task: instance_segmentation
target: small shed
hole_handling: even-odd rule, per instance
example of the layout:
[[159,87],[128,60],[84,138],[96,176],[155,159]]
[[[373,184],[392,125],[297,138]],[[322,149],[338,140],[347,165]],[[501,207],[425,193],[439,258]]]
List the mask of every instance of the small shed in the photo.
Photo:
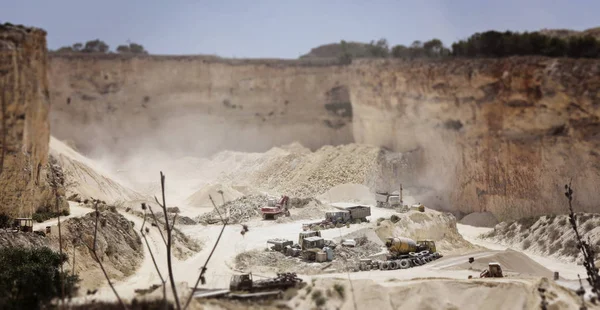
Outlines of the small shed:
[[16,230],[26,232],[32,232],[33,230],[33,219],[31,218],[16,218],[14,221],[14,226]]

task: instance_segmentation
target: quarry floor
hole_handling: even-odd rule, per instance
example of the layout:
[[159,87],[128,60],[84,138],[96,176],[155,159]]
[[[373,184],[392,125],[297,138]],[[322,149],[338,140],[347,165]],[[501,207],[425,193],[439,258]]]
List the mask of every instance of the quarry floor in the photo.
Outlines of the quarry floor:
[[[352,285],[369,280],[383,287],[396,288],[417,283],[426,283],[428,278],[449,281],[463,281],[469,277],[479,278],[479,271],[460,267],[471,257],[478,259],[494,255],[501,255],[508,247],[478,239],[478,235],[491,229],[457,224],[458,231],[468,242],[487,248],[454,255],[449,255],[426,265],[403,270],[354,272],[350,273],[332,273],[313,276],[298,275],[308,283],[316,279],[340,279]],[[266,240],[275,237],[296,240],[303,221],[280,223],[273,221],[253,220],[247,224],[251,230],[244,235],[240,234],[241,225],[230,225],[225,228],[221,240],[210,261],[206,275],[206,284],[201,288],[227,288],[232,274],[238,273],[233,267],[233,259],[237,254],[251,250],[266,248]],[[176,282],[186,282],[190,287],[196,282],[197,277],[219,234],[221,225],[192,225],[178,227],[188,236],[203,241],[204,245],[200,252],[184,261],[174,260],[173,265]],[[148,250],[144,246],[144,260],[135,275],[115,283],[115,288],[124,299],[131,299],[136,297],[135,289],[145,289],[154,284],[161,284]],[[556,284],[573,290],[578,288],[577,274],[585,275],[584,267],[543,257],[527,254],[530,259],[553,271],[559,271],[561,278]],[[392,216],[394,211],[372,207],[371,223],[363,223],[341,228],[321,231],[324,238],[334,238],[372,226],[376,218]],[[166,250],[158,230],[151,230],[148,236],[149,243],[163,275],[167,275],[166,260]],[[489,279],[483,280],[507,283],[529,283],[544,276],[551,279],[547,274],[536,274],[536,270],[531,270],[531,274],[517,274],[508,272],[509,276],[503,279]],[[113,291],[105,284],[93,297],[80,297],[79,302],[95,300],[114,300]],[[80,216],[93,210],[72,203],[70,217]],[[134,222],[137,228],[142,224],[142,218],[128,213],[120,212],[129,220]],[[37,224],[39,228],[49,225],[56,224],[55,220]],[[260,276],[272,276],[275,274],[261,273]],[[512,261],[508,263],[519,265],[520,261]]]

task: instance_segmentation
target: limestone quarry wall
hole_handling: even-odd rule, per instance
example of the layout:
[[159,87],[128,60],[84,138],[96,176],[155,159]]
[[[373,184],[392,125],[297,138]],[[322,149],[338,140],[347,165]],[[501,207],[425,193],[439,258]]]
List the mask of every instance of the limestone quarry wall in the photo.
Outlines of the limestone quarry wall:
[[389,181],[407,183],[434,188],[439,197],[431,197],[430,203],[442,208],[457,209],[463,212],[490,211],[502,220],[550,212],[563,213],[566,207],[563,186],[572,179],[576,194],[576,209],[600,213],[600,61],[589,60],[530,58],[509,58],[496,60],[452,60],[419,62],[387,61],[374,61],[358,62],[353,65],[350,79],[351,101],[353,105],[353,135],[356,142],[375,144],[402,152],[410,152],[417,173],[407,180],[401,171]]
[[200,56],[180,57],[156,56],[127,57],[116,55],[55,55],[50,57],[49,81],[52,104],[51,122],[53,135],[62,140],[71,140],[78,149],[95,158],[121,156],[128,152],[141,153],[157,150],[176,155],[202,156],[220,150],[263,151],[271,147],[295,141],[313,149],[329,144],[337,145],[354,142],[370,144],[405,153],[399,158],[387,162],[379,184],[389,184],[390,189],[396,189],[401,181],[407,187],[435,189],[425,202],[434,207],[463,212],[491,211],[502,220],[549,212],[565,212],[562,185],[571,179],[576,191],[576,206],[581,210],[600,212],[600,92],[600,62],[591,60],[524,58],[423,61],[359,60],[349,66],[282,60],[230,60]]
[[5,213],[11,216],[30,216],[35,209],[47,206],[51,203],[46,178],[46,165],[48,161],[49,137],[49,128],[48,115],[50,107],[47,75],[46,34],[42,29],[27,28],[3,24],[0,28],[0,99],[1,105],[0,129],[0,213]]
[[178,153],[195,156],[207,155],[225,149],[244,151],[265,151],[273,146],[297,141],[308,147],[315,148],[328,144],[348,143],[352,141],[351,108],[343,67],[328,64],[259,60],[226,60],[212,57],[192,56],[162,56],[130,57],[119,55],[52,55],[50,59],[50,94],[53,105],[51,120],[53,135],[60,139],[74,142],[77,149],[96,157],[103,155],[92,153],[108,150],[112,153],[143,152],[149,149],[159,149],[172,155]]

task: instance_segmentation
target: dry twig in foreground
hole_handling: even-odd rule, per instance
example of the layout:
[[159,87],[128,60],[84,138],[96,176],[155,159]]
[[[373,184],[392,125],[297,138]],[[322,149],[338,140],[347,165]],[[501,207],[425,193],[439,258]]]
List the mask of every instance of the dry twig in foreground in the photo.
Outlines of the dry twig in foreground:
[[162,200],[162,205],[155,196],[155,200],[158,205],[162,207],[165,220],[165,228],[167,235],[167,260],[169,277],[175,301],[177,309],[180,310],[181,308],[179,299],[173,274],[172,263],[172,255],[171,251],[172,243],[172,230],[176,220],[178,214],[175,214],[172,225],[169,224],[168,214],[166,206],[165,189],[165,176],[161,170],[160,174],[161,178]]
[[[209,197],[213,205],[223,224],[222,228],[218,237],[213,247],[202,268],[199,276],[185,304],[184,309],[187,309],[195,291],[200,283],[205,284],[205,274],[207,270],[207,266],[216,248],[219,243],[223,233],[228,223],[226,220],[224,220],[215,203],[213,199],[209,194]],[[245,227],[246,232],[248,227]]]
[[[146,233],[149,233],[149,228],[145,227],[147,215],[146,210],[147,207],[145,203],[142,203],[141,205],[143,212],[144,210],[143,222],[140,229],[140,232],[144,240],[147,247],[152,260],[158,275],[162,283],[163,297],[164,304],[166,309],[168,309],[168,302],[166,296],[166,279],[162,275],[159,268],[147,238]],[[162,231],[159,230],[162,237]],[[155,222],[157,222],[156,219],[155,217]],[[163,239],[164,241],[164,236]]]
[[586,269],[588,275],[587,280],[592,288],[592,292],[598,295],[590,301],[595,304],[597,299],[600,299],[600,280],[599,269],[595,265],[594,259],[596,255],[595,251],[588,241],[584,241],[577,228],[576,214],[574,212],[572,204],[573,196],[573,191],[570,184],[565,185],[565,195],[568,199],[569,209],[569,221],[575,233],[579,249],[583,255],[583,264]]
[[99,265],[108,283],[123,309],[128,309],[124,302],[122,300],[115,288],[108,275],[104,267],[102,262],[99,257],[96,250],[97,239],[98,223],[100,213],[98,209],[98,205],[100,201],[92,198],[94,204],[95,222],[94,234],[92,246],[91,248],[86,242],[82,242],[89,250],[93,255],[96,261]]

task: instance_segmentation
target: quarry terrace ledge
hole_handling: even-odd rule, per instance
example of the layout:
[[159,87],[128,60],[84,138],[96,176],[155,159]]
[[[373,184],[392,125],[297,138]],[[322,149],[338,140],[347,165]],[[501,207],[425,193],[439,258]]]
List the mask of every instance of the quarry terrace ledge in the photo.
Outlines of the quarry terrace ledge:
[[[143,59],[159,61],[179,60],[188,61],[196,61],[200,60],[206,63],[220,63],[232,65],[265,65],[269,67],[301,66],[312,67],[350,67],[356,65],[368,65],[372,64],[381,65],[408,65],[417,67],[419,66],[435,64],[442,65],[449,65],[456,67],[477,63],[488,64],[511,63],[544,63],[555,61],[560,63],[577,65],[590,66],[588,69],[595,67],[591,72],[600,71],[600,59],[576,58],[557,58],[541,56],[515,56],[500,58],[476,58],[458,57],[436,58],[400,59],[394,58],[357,58],[353,59],[351,64],[341,64],[337,58],[311,58],[289,59],[267,58],[230,58],[213,55],[165,55],[151,54],[147,55],[137,54],[102,53],[81,53],[68,52],[60,53],[49,51],[48,58],[76,59],[119,60]],[[43,31],[43,30],[35,28],[29,28],[38,31]]]

